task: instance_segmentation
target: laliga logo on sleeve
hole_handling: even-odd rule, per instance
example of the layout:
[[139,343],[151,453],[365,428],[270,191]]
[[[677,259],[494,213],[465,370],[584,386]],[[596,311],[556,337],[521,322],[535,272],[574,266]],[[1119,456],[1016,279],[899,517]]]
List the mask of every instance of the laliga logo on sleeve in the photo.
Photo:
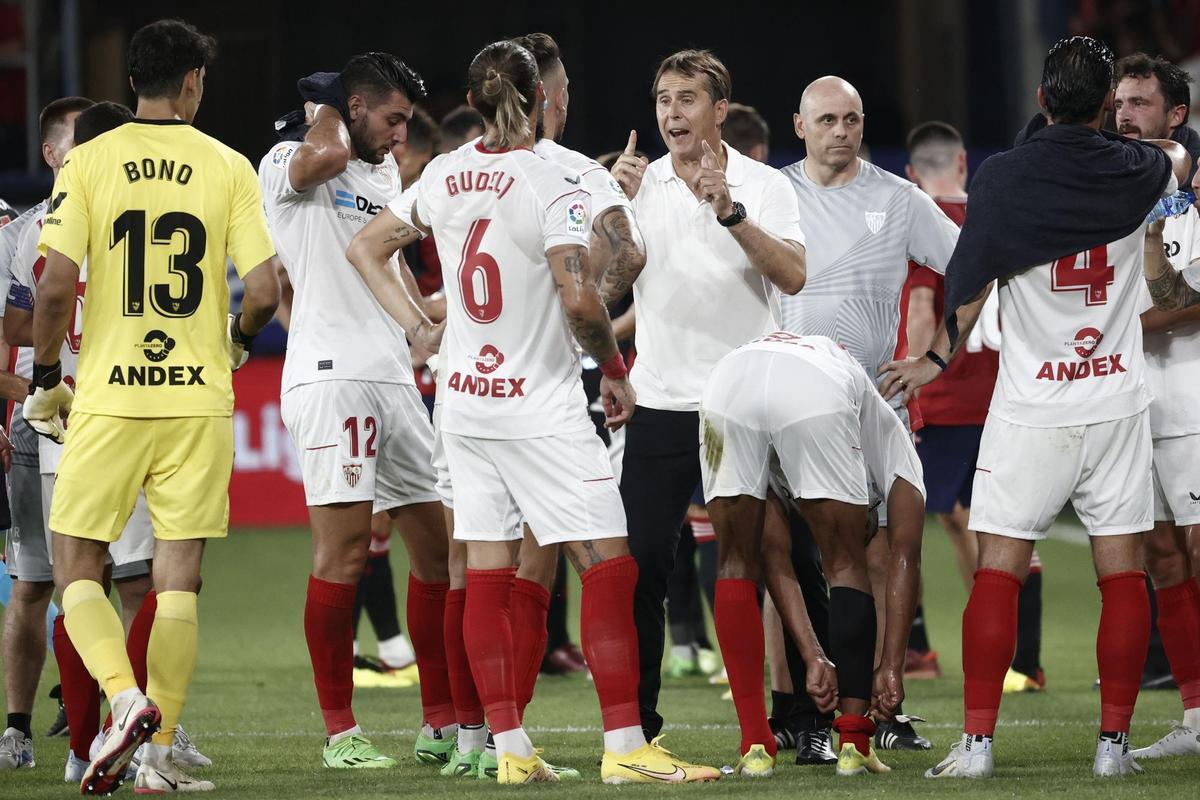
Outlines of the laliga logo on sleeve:
[[491,344],[485,344],[481,349],[479,355],[474,358],[477,371],[483,374],[489,374],[493,372],[503,364],[505,359],[503,354]]
[[568,224],[567,228],[569,232],[576,233],[587,233],[587,227],[588,211],[582,202],[574,202],[567,210]]
[[1073,347],[1076,353],[1083,359],[1088,359],[1092,357],[1098,348],[1104,337],[1102,333],[1097,329],[1090,327],[1086,327],[1077,332],[1074,340],[1066,343],[1069,346]]

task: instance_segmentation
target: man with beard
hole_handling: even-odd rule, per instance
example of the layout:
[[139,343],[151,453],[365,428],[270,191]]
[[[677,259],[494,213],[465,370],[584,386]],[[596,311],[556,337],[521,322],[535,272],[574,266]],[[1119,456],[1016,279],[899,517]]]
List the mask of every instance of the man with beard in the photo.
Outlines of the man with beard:
[[[431,467],[433,432],[414,380],[405,332],[380,306],[343,254],[352,237],[401,187],[392,147],[404,141],[414,102],[426,96],[421,78],[394,55],[368,52],[352,58],[340,73],[317,73],[299,82],[309,126],[302,142],[281,142],[265,155],[258,169],[269,223],[294,292],[280,411],[300,458],[313,535],[313,571],[308,583],[305,628],[319,701],[328,735],[323,761],[328,768],[395,767],[395,760],[381,754],[362,734],[351,709],[353,652],[352,611],[367,555],[372,511],[387,511],[402,534],[410,559],[407,621],[420,676],[424,722],[414,751],[423,763],[444,763],[453,747],[455,715],[449,689],[442,630],[448,578],[446,534]],[[436,347],[427,319],[406,333],[417,344]]]
[[[1195,455],[1200,444],[1200,424],[1191,410],[1200,394],[1194,367],[1200,354],[1200,305],[1170,312],[1152,308],[1141,314],[1147,383],[1153,396],[1150,408],[1155,506],[1154,528],[1144,536],[1144,556],[1158,608],[1158,630],[1184,704],[1184,721],[1156,743],[1133,752],[1134,756],[1151,758],[1170,755],[1200,755],[1200,589],[1195,578],[1200,568],[1200,504],[1193,500],[1199,469]],[[1190,95],[1187,74],[1167,60],[1137,53],[1117,61],[1114,107],[1118,133],[1134,139],[1171,139],[1187,119]],[[1168,218],[1160,237],[1147,236],[1147,248],[1155,237],[1172,267],[1183,269],[1200,257],[1200,215],[1194,207],[1181,216]]]

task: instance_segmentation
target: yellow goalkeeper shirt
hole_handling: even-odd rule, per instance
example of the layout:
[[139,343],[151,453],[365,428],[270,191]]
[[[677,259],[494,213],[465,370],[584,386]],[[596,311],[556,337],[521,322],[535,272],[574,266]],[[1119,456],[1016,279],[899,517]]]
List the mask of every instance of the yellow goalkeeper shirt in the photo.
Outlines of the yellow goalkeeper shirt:
[[229,416],[232,412],[233,392],[226,338],[229,292],[226,276],[227,255],[241,276],[274,254],[255,171],[245,157],[182,121],[134,120],[71,150],[55,182],[38,246],[43,255],[50,247],[80,265],[87,256],[88,271],[74,409],[91,414],[127,417]]

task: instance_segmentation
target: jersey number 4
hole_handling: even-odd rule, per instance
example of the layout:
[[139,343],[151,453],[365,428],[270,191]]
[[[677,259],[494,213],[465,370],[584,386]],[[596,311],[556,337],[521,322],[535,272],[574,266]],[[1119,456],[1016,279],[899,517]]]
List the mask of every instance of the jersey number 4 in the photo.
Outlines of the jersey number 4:
[[485,324],[493,322],[500,316],[503,304],[499,265],[493,256],[480,250],[483,238],[490,224],[491,219],[478,219],[471,226],[457,273],[461,292],[461,300],[468,316],[477,322]]
[[1051,290],[1057,292],[1084,291],[1085,306],[1098,306],[1106,304],[1108,286],[1114,283],[1114,266],[1108,263],[1106,244],[1081,253],[1061,258],[1054,263],[1051,275]]
[[[172,283],[154,283],[149,286],[149,303],[158,314],[165,317],[181,318],[193,315],[199,307],[204,287],[204,274],[199,265],[206,252],[206,231],[202,222],[194,216],[185,212],[167,212],[155,219],[152,228],[151,245],[171,246],[181,234],[183,251],[168,255],[168,271],[176,280]],[[146,212],[142,210],[126,210],[113,222],[111,250],[124,242],[124,287],[123,316],[143,316],[146,297]],[[182,290],[177,294],[172,290],[176,287]]]

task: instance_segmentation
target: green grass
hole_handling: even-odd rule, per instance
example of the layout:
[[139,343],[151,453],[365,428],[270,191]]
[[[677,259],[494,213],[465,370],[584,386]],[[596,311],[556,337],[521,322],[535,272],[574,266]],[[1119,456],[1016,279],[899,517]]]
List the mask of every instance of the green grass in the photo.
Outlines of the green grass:
[[[932,754],[884,753],[893,773],[852,780],[836,778],[831,768],[796,767],[786,760],[774,779],[756,782],[727,778],[714,785],[690,787],[607,787],[598,783],[599,713],[592,686],[581,677],[542,679],[527,719],[534,739],[552,761],[582,768],[586,782],[568,787],[526,787],[536,793],[571,793],[572,798],[684,793],[703,796],[806,797],[1009,797],[1087,792],[1095,798],[1195,796],[1196,760],[1148,761],[1146,776],[1100,783],[1090,777],[1099,698],[1094,689],[1094,635],[1100,606],[1086,548],[1066,541],[1048,541],[1041,548],[1046,571],[1043,662],[1050,682],[1047,694],[1005,697],[997,740],[996,779],[980,783],[926,781],[922,775],[958,736],[961,717],[960,619],[965,598],[945,535],[931,522],[925,546],[926,614],[946,678],[908,685],[907,709],[930,720],[921,729],[935,744]],[[323,732],[302,632],[302,614],[310,544],[304,533],[241,531],[208,548],[201,604],[201,650],[185,721],[189,732],[216,764],[203,774],[217,783],[219,798],[311,798],[493,796],[497,787],[474,781],[444,779],[411,758],[414,727],[421,714],[417,690],[358,690],[355,704],[359,722],[385,752],[401,755],[401,767],[393,771],[328,771],[319,766]],[[669,725],[666,745],[693,761],[718,765],[734,762],[739,738],[732,704],[720,699],[721,690],[698,678],[666,682],[661,705]],[[55,711],[45,693],[58,679],[49,658],[34,716],[38,768],[0,775],[0,798],[62,798],[76,791],[61,782],[67,740],[41,738]],[[1132,736],[1140,746],[1158,737],[1181,712],[1177,692],[1147,692],[1140,698]],[[396,552],[397,575],[402,575],[402,552]]]

